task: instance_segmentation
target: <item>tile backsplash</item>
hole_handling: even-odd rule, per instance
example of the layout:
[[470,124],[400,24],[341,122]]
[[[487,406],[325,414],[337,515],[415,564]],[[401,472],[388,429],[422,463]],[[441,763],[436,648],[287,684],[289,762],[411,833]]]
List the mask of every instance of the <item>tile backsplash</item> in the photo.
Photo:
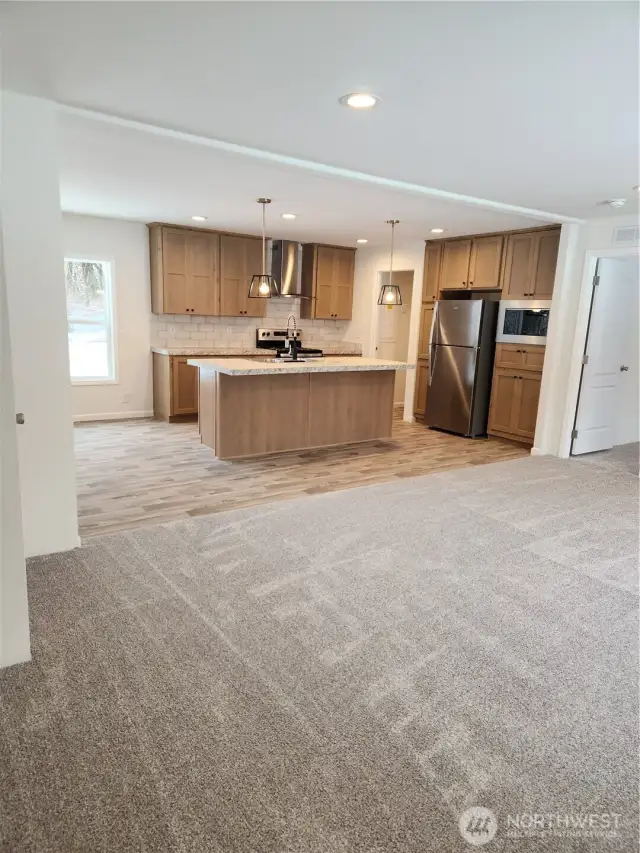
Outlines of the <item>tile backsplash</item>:
[[208,317],[184,315],[152,315],[151,330],[151,347],[173,347],[178,348],[216,346],[235,346],[242,347],[255,345],[255,329],[262,326],[285,328],[289,314],[295,315],[298,328],[303,329],[304,342],[308,345],[319,345],[344,341],[350,324],[348,321],[320,320],[300,320],[299,315],[300,300],[270,300],[267,306],[267,316],[263,318],[217,317]]

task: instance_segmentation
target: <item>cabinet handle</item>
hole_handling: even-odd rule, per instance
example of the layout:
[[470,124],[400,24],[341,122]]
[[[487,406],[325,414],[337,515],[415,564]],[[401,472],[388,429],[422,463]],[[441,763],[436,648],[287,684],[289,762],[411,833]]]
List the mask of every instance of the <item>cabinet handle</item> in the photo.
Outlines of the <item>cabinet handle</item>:
[[468,286],[473,286],[473,281],[470,281],[468,284]]

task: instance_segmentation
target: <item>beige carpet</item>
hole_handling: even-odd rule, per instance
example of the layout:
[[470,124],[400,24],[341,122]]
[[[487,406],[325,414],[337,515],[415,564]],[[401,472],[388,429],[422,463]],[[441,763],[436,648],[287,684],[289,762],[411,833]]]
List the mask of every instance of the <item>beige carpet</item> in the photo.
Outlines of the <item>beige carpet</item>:
[[[637,842],[637,477],[613,468],[541,458],[532,458],[324,495],[98,538],[76,552],[31,561],[28,569],[35,661],[0,673],[0,851],[11,853],[447,853],[472,849],[458,832],[459,815],[468,805],[493,809],[499,828],[487,851],[632,851]],[[577,817],[583,837],[510,838],[509,818],[533,813]],[[587,838],[583,815],[620,814],[615,837]]]

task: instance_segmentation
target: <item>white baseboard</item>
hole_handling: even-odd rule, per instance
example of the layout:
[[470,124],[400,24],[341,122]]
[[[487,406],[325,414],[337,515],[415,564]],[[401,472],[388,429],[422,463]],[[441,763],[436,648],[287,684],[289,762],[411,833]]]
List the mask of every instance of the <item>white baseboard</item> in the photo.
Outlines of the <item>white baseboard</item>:
[[73,416],[74,423],[77,422],[104,421],[115,420],[121,420],[153,417],[154,413],[152,409],[149,411],[129,411],[117,413],[78,414]]

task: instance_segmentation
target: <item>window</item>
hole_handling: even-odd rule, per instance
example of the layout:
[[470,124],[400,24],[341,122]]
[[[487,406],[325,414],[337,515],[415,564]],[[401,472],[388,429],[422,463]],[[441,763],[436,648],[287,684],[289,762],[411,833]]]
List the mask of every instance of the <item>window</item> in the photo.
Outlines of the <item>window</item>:
[[75,382],[115,382],[112,285],[111,266],[110,262],[78,259],[65,259],[65,272],[67,304],[70,366],[71,379]]

